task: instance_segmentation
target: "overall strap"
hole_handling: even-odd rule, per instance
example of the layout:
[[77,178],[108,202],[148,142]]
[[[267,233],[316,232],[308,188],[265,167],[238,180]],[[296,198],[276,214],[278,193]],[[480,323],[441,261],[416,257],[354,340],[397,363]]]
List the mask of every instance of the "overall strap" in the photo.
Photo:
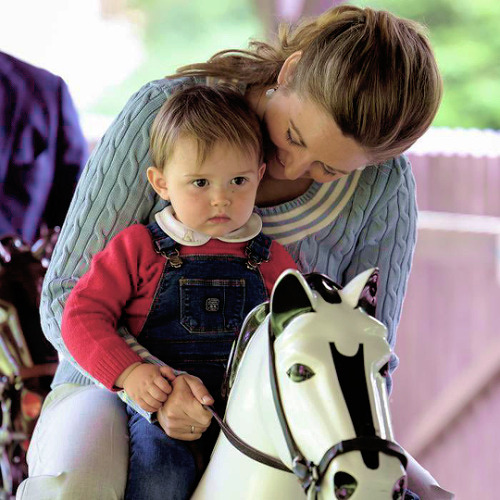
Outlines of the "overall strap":
[[179,249],[180,245],[163,231],[160,227],[157,222],[153,222],[146,226],[152,238],[153,245],[156,252],[157,253],[164,256],[172,267],[176,268],[180,268],[183,262],[179,254]]
[[246,265],[248,269],[252,270],[256,270],[262,262],[268,262],[271,254],[270,249],[272,241],[271,237],[264,235],[261,231],[256,237],[249,241],[246,247],[245,252],[248,258]]

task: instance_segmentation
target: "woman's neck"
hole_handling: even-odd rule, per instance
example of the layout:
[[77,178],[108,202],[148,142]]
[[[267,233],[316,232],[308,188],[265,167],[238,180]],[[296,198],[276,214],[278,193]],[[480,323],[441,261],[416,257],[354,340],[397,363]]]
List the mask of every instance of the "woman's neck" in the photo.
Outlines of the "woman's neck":
[[312,184],[313,180],[308,178],[293,180],[280,180],[269,178],[264,176],[260,184],[257,192],[256,203],[257,206],[262,208],[277,205],[295,199],[305,193]]

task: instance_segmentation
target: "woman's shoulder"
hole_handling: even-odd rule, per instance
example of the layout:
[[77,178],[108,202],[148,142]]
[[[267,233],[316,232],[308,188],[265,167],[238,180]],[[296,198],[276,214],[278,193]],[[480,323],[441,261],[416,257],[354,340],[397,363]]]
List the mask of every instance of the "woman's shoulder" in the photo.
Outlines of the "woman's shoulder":
[[175,91],[194,86],[195,85],[201,85],[216,86],[221,84],[234,86],[234,88],[244,93],[246,86],[244,83],[236,81],[229,82],[223,79],[214,77],[205,77],[182,76],[175,78],[165,78],[153,80],[145,84],[138,90],[137,94],[163,94],[167,99]]
[[[129,99],[118,117],[116,122],[119,128],[123,130],[123,124],[138,123],[145,121],[149,126],[152,119],[167,100],[171,97],[174,92],[196,85],[216,85],[223,81],[214,78],[198,77],[190,77],[164,78],[150,81],[138,89]],[[235,88],[243,92],[245,87],[235,83]]]
[[190,77],[180,77],[176,78],[164,78],[153,80],[145,84],[141,89],[147,90],[150,89],[170,95],[174,91],[182,88],[204,83],[204,79],[200,78]]
[[375,171],[385,177],[390,177],[395,180],[413,176],[409,159],[405,154],[403,154],[390,159],[382,163],[368,166],[363,170],[362,174],[363,176],[373,174]]
[[398,156],[390,159],[383,163],[377,166],[379,169],[387,171],[392,174],[401,177],[412,176],[412,171],[410,162],[406,154],[402,154]]
[[404,191],[408,192],[409,195],[414,196],[415,192],[415,182],[410,163],[406,155],[400,155],[381,164],[368,166],[362,172],[358,183],[359,191],[363,193],[365,197],[379,199],[390,199],[397,193]]
[[161,101],[165,101],[171,96],[173,92],[182,88],[194,85],[197,83],[197,79],[190,77],[184,77],[180,78],[163,78],[150,81],[138,89],[130,98],[128,102],[128,107],[135,103],[139,104],[144,101],[149,102],[158,99]]

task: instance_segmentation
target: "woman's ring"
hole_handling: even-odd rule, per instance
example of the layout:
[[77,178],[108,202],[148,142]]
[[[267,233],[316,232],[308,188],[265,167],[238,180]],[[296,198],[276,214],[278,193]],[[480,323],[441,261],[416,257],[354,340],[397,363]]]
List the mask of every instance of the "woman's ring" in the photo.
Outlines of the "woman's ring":
[[191,432],[193,435],[195,431],[195,427],[193,426],[191,426]]

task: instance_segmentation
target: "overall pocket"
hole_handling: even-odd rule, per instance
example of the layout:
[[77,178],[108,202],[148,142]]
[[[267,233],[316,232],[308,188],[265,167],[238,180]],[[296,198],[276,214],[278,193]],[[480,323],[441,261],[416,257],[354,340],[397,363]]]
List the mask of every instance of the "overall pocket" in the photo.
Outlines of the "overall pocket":
[[191,334],[226,334],[238,332],[244,318],[245,290],[245,279],[187,279],[183,278],[179,280],[180,290],[180,318],[182,326]]

